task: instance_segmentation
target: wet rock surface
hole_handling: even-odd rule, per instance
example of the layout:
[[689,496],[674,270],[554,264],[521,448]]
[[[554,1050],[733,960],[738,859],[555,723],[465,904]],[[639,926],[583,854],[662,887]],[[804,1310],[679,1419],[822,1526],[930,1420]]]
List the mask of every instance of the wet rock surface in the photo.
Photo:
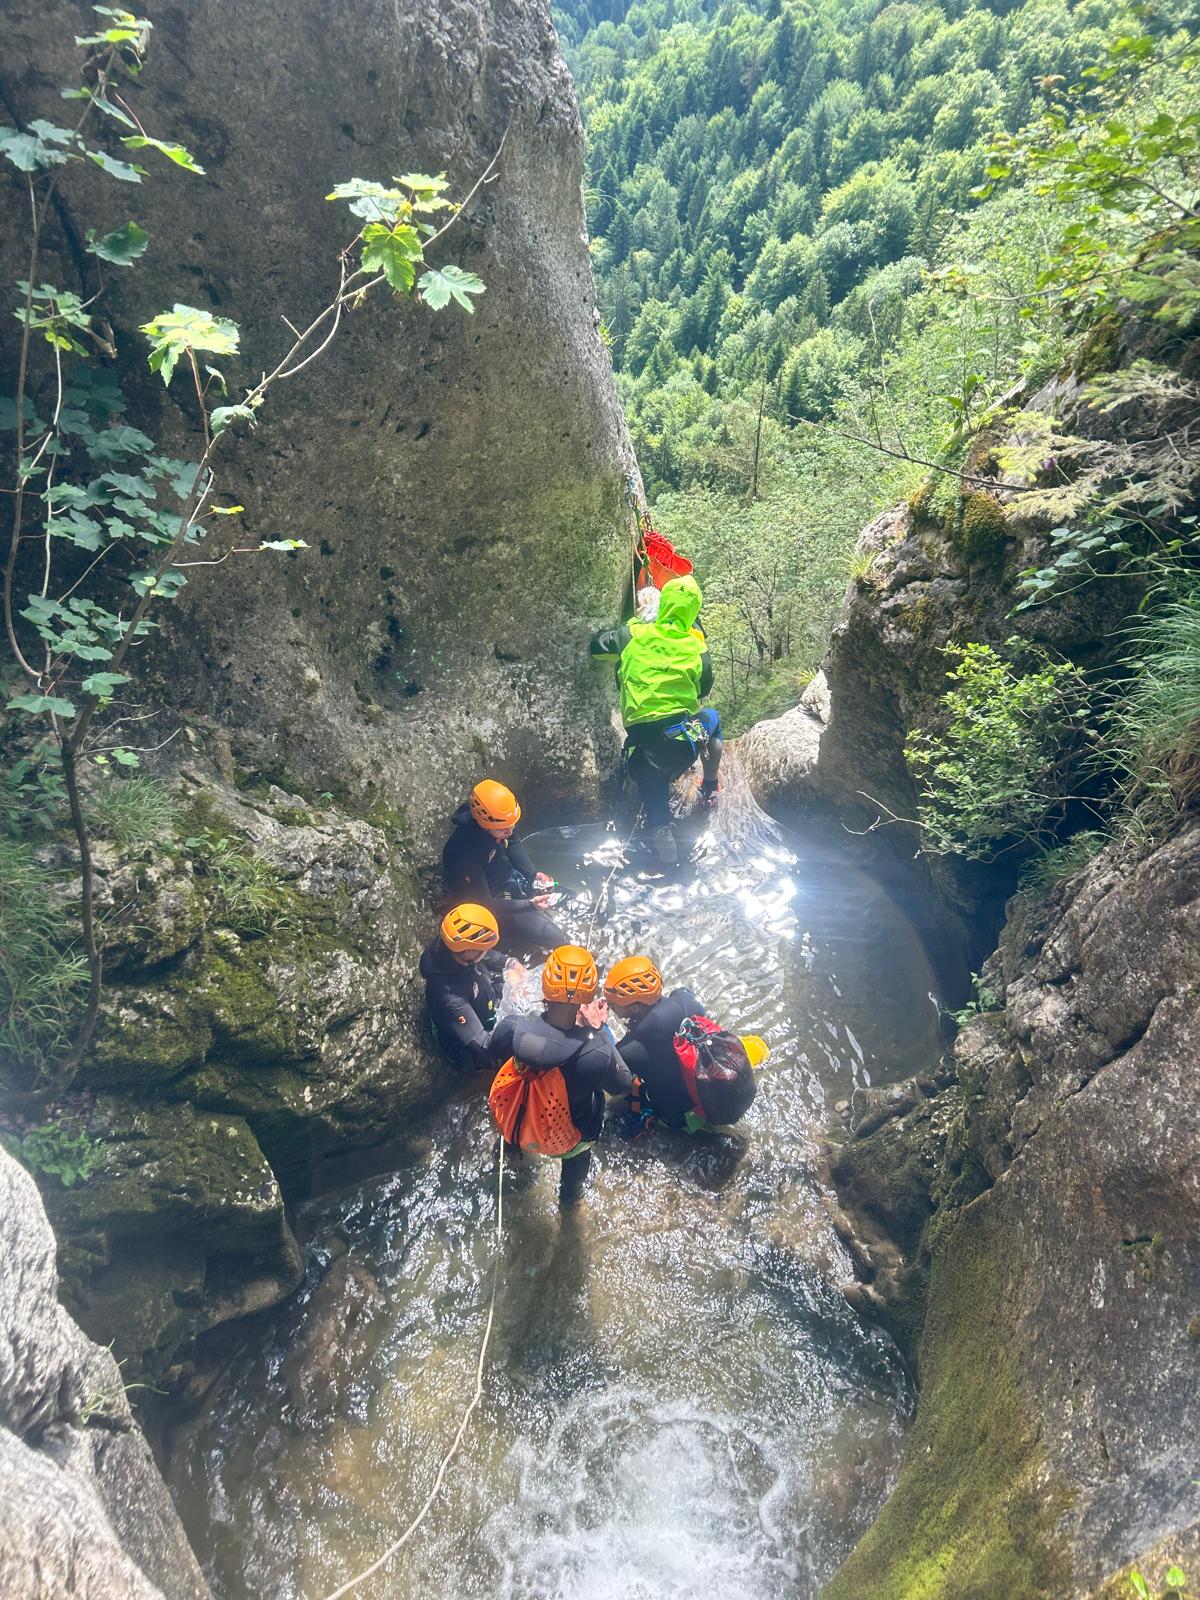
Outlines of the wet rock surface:
[[[626,478],[633,465],[596,312],[581,196],[582,134],[572,82],[541,0],[440,0],[437,6],[379,0],[333,9],[317,0],[244,6],[197,0],[157,11],[147,67],[138,82],[139,116],[165,138],[182,138],[207,170],[141,184],[138,215],[154,243],[132,282],[113,283],[106,306],[139,426],[186,458],[198,440],[182,383],[167,391],[147,372],[139,326],[153,308],[181,300],[234,319],[242,330],[241,358],[223,363],[232,390],[276,366],[290,339],[283,318],[304,327],[337,289],[337,260],[359,221],[324,198],[339,181],[445,169],[455,196],[464,197],[503,144],[496,180],[484,187],[434,255],[475,272],[487,283],[474,315],[381,297],[346,317],[335,345],[268,401],[258,430],[223,453],[222,494],[244,506],[237,537],[305,539],[300,555],[195,569],[156,646],[163,738],[183,717],[209,717],[224,729],[236,767],[313,796],[329,790],[362,814],[376,801],[401,812],[426,851],[470,778],[501,774],[551,807],[592,796],[618,751],[606,714],[610,684],[586,660],[589,627],[613,614],[630,567]],[[76,80],[74,38],[87,14],[69,0],[9,7],[4,94],[16,116],[60,115],[57,85]],[[58,190],[77,237],[94,219],[95,187],[68,172]],[[79,271],[68,247],[51,236],[46,270],[72,288]]]
[[[141,325],[153,309],[181,301],[231,317],[241,328],[241,359],[224,363],[232,397],[283,355],[287,318],[302,326],[329,300],[355,219],[323,198],[339,181],[445,169],[454,195],[463,197],[503,145],[495,180],[481,190],[436,254],[480,274],[487,286],[473,316],[384,298],[347,317],[336,344],[270,402],[259,429],[227,444],[217,498],[245,506],[230,543],[285,537],[308,543],[300,555],[193,568],[178,605],[166,608],[137,682],[145,745],[165,744],[144,766],[170,787],[181,813],[156,847],[96,848],[106,964],[105,1015],[76,1087],[95,1096],[97,1134],[112,1145],[112,1167],[63,1204],[48,1179],[84,1319],[160,1372],[186,1373],[195,1336],[285,1292],[292,1272],[281,1201],[314,1189],[354,1151],[392,1141],[447,1082],[427,1041],[415,959],[430,933],[429,882],[452,810],[481,775],[503,777],[535,812],[587,811],[616,762],[611,682],[586,659],[589,629],[615,614],[628,572],[630,451],[599,329],[581,199],[582,135],[572,85],[544,3],[478,3],[236,6],[202,0],[156,9],[148,66],[135,85],[140,118],[192,148],[206,176],[158,172],[139,187],[139,219],[154,242],[133,283],[113,282],[107,308],[132,421],[180,458],[195,458],[200,438],[181,383],[168,391],[146,371]],[[2,90],[11,116],[62,119],[58,85],[76,81],[86,5],[9,6]],[[46,279],[92,294],[78,240],[95,219],[95,189],[65,172],[44,255]],[[76,895],[69,849],[47,864]],[[216,518],[206,554],[221,555],[229,526]],[[275,1186],[269,1199],[245,1205],[244,1192]]]
[[130,1412],[120,1371],[112,1353],[87,1339],[59,1303],[56,1295],[55,1240],[31,1177],[0,1149],[0,1593],[12,1597],[34,1595],[75,1600],[207,1600],[209,1593],[146,1443]]
[[[955,1045],[959,1084],[849,1144],[835,1171],[843,1204],[899,1252],[899,1274],[880,1285],[891,1314],[907,1315],[906,1287],[928,1267],[927,1314],[919,1345],[920,1394],[917,1427],[893,1498],[829,1590],[830,1596],[906,1594],[914,1573],[932,1563],[940,1575],[934,1594],[1091,1596],[1144,1550],[1161,1564],[1194,1541],[1200,1510],[1190,1462],[1199,1415],[1200,1240],[1200,827],[1193,822],[1138,861],[1112,846],[1038,906],[1016,905],[986,979],[999,989],[1002,1009],[972,1019]],[[929,1122],[945,1112],[944,1154],[926,1186]],[[981,1391],[963,1355],[995,1375]]]

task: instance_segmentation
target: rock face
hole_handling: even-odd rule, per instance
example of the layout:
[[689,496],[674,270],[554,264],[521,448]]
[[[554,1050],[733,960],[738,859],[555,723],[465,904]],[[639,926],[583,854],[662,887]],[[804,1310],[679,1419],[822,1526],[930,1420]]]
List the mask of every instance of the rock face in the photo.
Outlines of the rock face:
[[[919,1243],[910,1229],[892,1227],[893,1239],[929,1281],[927,1317],[919,1348],[920,1396],[916,1428],[899,1482],[880,1518],[827,1591],[831,1600],[860,1596],[1088,1596],[1099,1592],[1144,1551],[1154,1574],[1195,1545],[1200,1516],[1190,1444],[1200,1423],[1200,1112],[1200,824],[1192,823],[1140,861],[1111,847],[1038,906],[1014,903],[998,954],[984,973],[1003,1008],[973,1020],[956,1042],[958,1074],[943,1157],[929,1192],[937,1208]],[[892,1132],[898,1147],[889,1170],[912,1173],[927,1137],[912,1111]],[[863,1173],[880,1165],[851,1158],[843,1172],[843,1202],[851,1209],[864,1198]]]
[[[434,254],[475,270],[488,285],[475,315],[380,300],[347,317],[335,345],[269,402],[256,435],[235,444],[221,470],[221,497],[245,506],[236,543],[283,535],[308,541],[303,555],[195,570],[159,653],[159,694],[172,713],[200,712],[226,725],[238,767],[312,796],[328,790],[364,811],[377,800],[402,813],[426,849],[469,781],[490,772],[537,791],[543,807],[588,796],[616,752],[603,706],[609,690],[585,659],[588,621],[612,613],[628,570],[629,522],[623,499],[632,462],[598,325],[581,200],[582,135],[572,85],[543,0],[441,0],[437,6],[378,0],[333,9],[319,0],[241,6],[201,0],[156,6],[149,61],[137,86],[138,115],[164,137],[182,139],[207,169],[201,178],[164,166],[138,188],[136,209],[154,244],[139,268],[111,286],[113,322],[124,378],[136,382],[139,426],[187,451],[197,440],[184,386],[151,382],[137,325],[176,299],[221,312],[242,328],[242,360],[224,362],[231,385],[275,367],[289,339],[283,317],[303,327],[337,288],[337,260],[358,222],[323,198],[338,181],[442,168],[463,196],[503,144],[497,175]],[[66,0],[35,6],[19,3],[9,9],[5,100],[20,118],[60,114],[57,85],[78,75],[72,39],[92,13]],[[93,169],[65,176],[62,193],[77,234],[96,219]]]
[[[186,1383],[195,1335],[289,1292],[296,1262],[282,1202],[311,1189],[348,1150],[387,1143],[448,1080],[427,1041],[415,959],[432,930],[431,877],[450,813],[480,776],[500,776],[524,796],[528,820],[592,806],[617,757],[609,677],[587,661],[588,629],[615,614],[629,569],[631,456],[598,326],[581,199],[582,135],[571,83],[543,0],[299,3],[155,3],[149,62],[131,92],[148,129],[191,146],[206,176],[158,165],[131,195],[93,170],[64,173],[43,272],[48,280],[93,293],[95,262],[76,242],[114,203],[129,204],[153,242],[135,273],[112,273],[106,301],[132,421],[184,459],[197,451],[196,420],[180,381],[167,391],[147,371],[139,323],[176,301],[219,311],[241,327],[241,359],[222,362],[233,391],[279,361],[289,339],[283,318],[302,326],[330,299],[355,219],[323,198],[339,181],[442,169],[462,197],[501,149],[497,170],[432,257],[477,271],[487,286],[474,314],[378,299],[346,317],[335,345],[270,400],[256,431],[229,443],[215,500],[246,507],[238,519],[212,519],[212,550],[281,536],[306,540],[302,554],[198,567],[149,650],[138,692],[166,749],[148,769],[170,789],[177,815],[146,847],[104,842],[97,851],[108,977],[102,1024],[77,1086],[92,1098],[73,1106],[105,1153],[86,1190],[46,1189],[63,1235],[70,1300],[91,1331],[168,1389]],[[8,116],[62,118],[58,87],[78,79],[73,40],[95,20],[82,0],[8,6],[2,88]],[[70,896],[71,855],[48,853]],[[0,249],[10,279],[21,273],[14,240]]]
[[0,1149],[0,1473],[0,1595],[69,1600],[205,1600],[210,1595],[147,1446],[130,1413],[120,1371],[111,1353],[88,1341],[56,1300],[55,1240],[30,1176]]

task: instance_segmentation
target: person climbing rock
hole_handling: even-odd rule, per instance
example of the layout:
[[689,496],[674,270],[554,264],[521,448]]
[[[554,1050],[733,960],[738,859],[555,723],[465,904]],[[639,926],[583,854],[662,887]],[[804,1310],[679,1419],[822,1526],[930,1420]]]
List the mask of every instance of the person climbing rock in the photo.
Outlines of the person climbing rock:
[[512,791],[492,779],[475,784],[467,801],[452,814],[453,831],[441,855],[448,894],[453,902],[469,900],[489,908],[499,925],[501,946],[510,953],[544,952],[565,941],[566,934],[546,913],[554,881],[536,870],[525,849],[513,835],[522,809]]
[[616,1095],[628,1093],[632,1081],[604,1028],[607,1011],[594,958],[583,947],[562,945],[549,953],[542,974],[543,1011],[541,1017],[509,1016],[496,1026],[488,1047],[489,1058],[499,1068],[488,1099],[492,1112],[510,1153],[535,1154],[562,1161],[559,1191],[560,1206],[571,1207],[579,1201],[590,1169],[592,1145],[602,1129],[606,1092]]
[[668,581],[661,590],[656,621],[634,620],[623,626],[602,630],[593,636],[590,649],[594,659],[617,659],[617,674],[630,773],[635,780],[658,858],[668,867],[678,861],[678,848],[671,828],[670,785],[700,758],[702,769],[701,802],[708,805],[715,798],[723,746],[719,716],[714,708],[699,705],[712,686],[713,672],[706,642],[697,624],[703,597],[694,578],[687,576]]
[[698,1132],[714,1124],[727,1126],[743,1115],[755,1097],[753,1070],[766,1056],[766,1045],[754,1035],[739,1040],[709,1020],[704,1007],[692,991],[681,987],[664,996],[661,974],[649,957],[635,954],[615,963],[605,979],[604,994],[613,1013],[627,1025],[616,1049],[632,1075],[631,1109],[642,1130],[657,1121],[679,1131]]
[[503,989],[505,958],[495,950],[500,937],[496,917],[483,905],[468,902],[453,907],[442,919],[438,936],[422,952],[418,969],[426,987],[426,1003],[436,1043],[457,1070],[481,1071],[491,1065],[487,1049]]

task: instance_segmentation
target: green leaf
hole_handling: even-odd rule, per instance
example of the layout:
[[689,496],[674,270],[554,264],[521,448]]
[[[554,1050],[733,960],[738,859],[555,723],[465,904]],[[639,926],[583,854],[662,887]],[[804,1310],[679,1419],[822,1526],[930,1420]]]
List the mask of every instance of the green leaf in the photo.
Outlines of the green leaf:
[[130,150],[154,149],[185,170],[201,175],[205,174],[205,169],[197,163],[190,151],[178,143],[166,142],[147,136],[139,134],[122,138],[121,143]]
[[140,758],[137,754],[122,747],[118,747],[112,751],[113,758],[119,765],[130,767],[138,767],[140,763]]
[[1187,1582],[1186,1573],[1177,1565],[1172,1565],[1166,1573],[1164,1581],[1168,1587],[1178,1589],[1184,1587]]
[[34,714],[48,714],[52,713],[65,718],[73,717],[76,713],[76,706],[65,698],[28,692],[16,695],[8,701],[8,708],[24,710]]
[[186,574],[173,569],[168,569],[156,577],[153,571],[144,571],[133,575],[130,580],[131,584],[139,594],[144,595],[148,593],[172,599],[187,582]]
[[237,404],[215,408],[210,417],[210,424],[214,434],[218,434],[226,430],[234,421],[243,420],[253,425],[256,418],[255,408],[247,404]]
[[0,151],[19,171],[32,172],[52,166],[66,163],[71,158],[71,150],[78,141],[74,131],[57,127],[39,118],[24,131],[9,127],[0,127]]
[[412,287],[415,280],[415,263],[421,260],[422,247],[415,229],[406,224],[399,224],[393,228],[377,223],[370,223],[363,231],[362,265],[364,270],[371,271],[381,270],[392,288],[398,293],[407,293]]
[[1129,1575],[1129,1582],[1135,1594],[1142,1600],[1150,1600],[1150,1592],[1144,1576],[1138,1570],[1132,1570]]
[[148,234],[135,221],[130,221],[124,227],[97,239],[94,230],[87,230],[87,249],[102,259],[117,265],[128,266],[144,254],[148,244]]
[[169,385],[179,356],[187,351],[204,350],[223,355],[238,353],[239,333],[235,323],[205,311],[176,302],[171,312],[163,312],[139,328],[151,342],[150,369],[160,374],[165,385]]
[[110,175],[123,181],[140,183],[141,179],[145,172],[144,168],[124,162],[103,151],[90,149],[86,152],[88,157]]
[[235,515],[244,512],[245,508],[241,505],[221,506],[214,505],[210,509],[213,514],[222,515]]
[[102,95],[85,86],[72,89],[66,88],[60,91],[61,98],[78,100],[87,99],[98,109],[125,126],[132,128],[136,125],[126,113],[114,105]]
[[453,264],[448,264],[439,269],[432,269],[422,274],[419,283],[420,297],[434,310],[443,309],[452,298],[468,312],[473,314],[474,308],[469,297],[483,293],[486,286],[478,276]]
[[337,185],[325,198],[330,201],[342,199],[351,201],[350,208],[351,213],[368,221],[395,223],[400,206],[409,204],[398,189],[389,189],[378,182],[355,178]]
[[101,698],[108,698],[119,685],[129,681],[129,675],[120,673],[100,672],[91,675],[83,681],[81,686],[84,693]]
[[265,540],[260,543],[259,549],[272,551],[289,552],[309,548],[307,542],[301,539],[284,539],[282,540]]

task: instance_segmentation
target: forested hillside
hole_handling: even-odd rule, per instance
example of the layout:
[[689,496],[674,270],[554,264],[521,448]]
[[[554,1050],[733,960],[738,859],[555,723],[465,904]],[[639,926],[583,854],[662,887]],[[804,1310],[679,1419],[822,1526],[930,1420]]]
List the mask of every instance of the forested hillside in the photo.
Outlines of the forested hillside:
[[[564,0],[557,18],[578,83],[588,133],[588,211],[602,312],[656,521],[696,556],[723,665],[719,694],[739,725],[792,699],[823,648],[827,621],[847,579],[852,539],[871,514],[917,486],[930,463],[960,467],[968,438],[1017,384],[1030,391],[1062,367],[1103,308],[1119,264],[1182,214],[1174,196],[1117,181],[1123,169],[1171,158],[1173,140],[1188,146],[1184,23],[1166,7],[1141,7],[1135,21],[1110,0],[1029,0],[1018,6],[840,3],[650,0],[629,7]],[[1061,143],[1100,152],[1090,178],[1053,153]]]

